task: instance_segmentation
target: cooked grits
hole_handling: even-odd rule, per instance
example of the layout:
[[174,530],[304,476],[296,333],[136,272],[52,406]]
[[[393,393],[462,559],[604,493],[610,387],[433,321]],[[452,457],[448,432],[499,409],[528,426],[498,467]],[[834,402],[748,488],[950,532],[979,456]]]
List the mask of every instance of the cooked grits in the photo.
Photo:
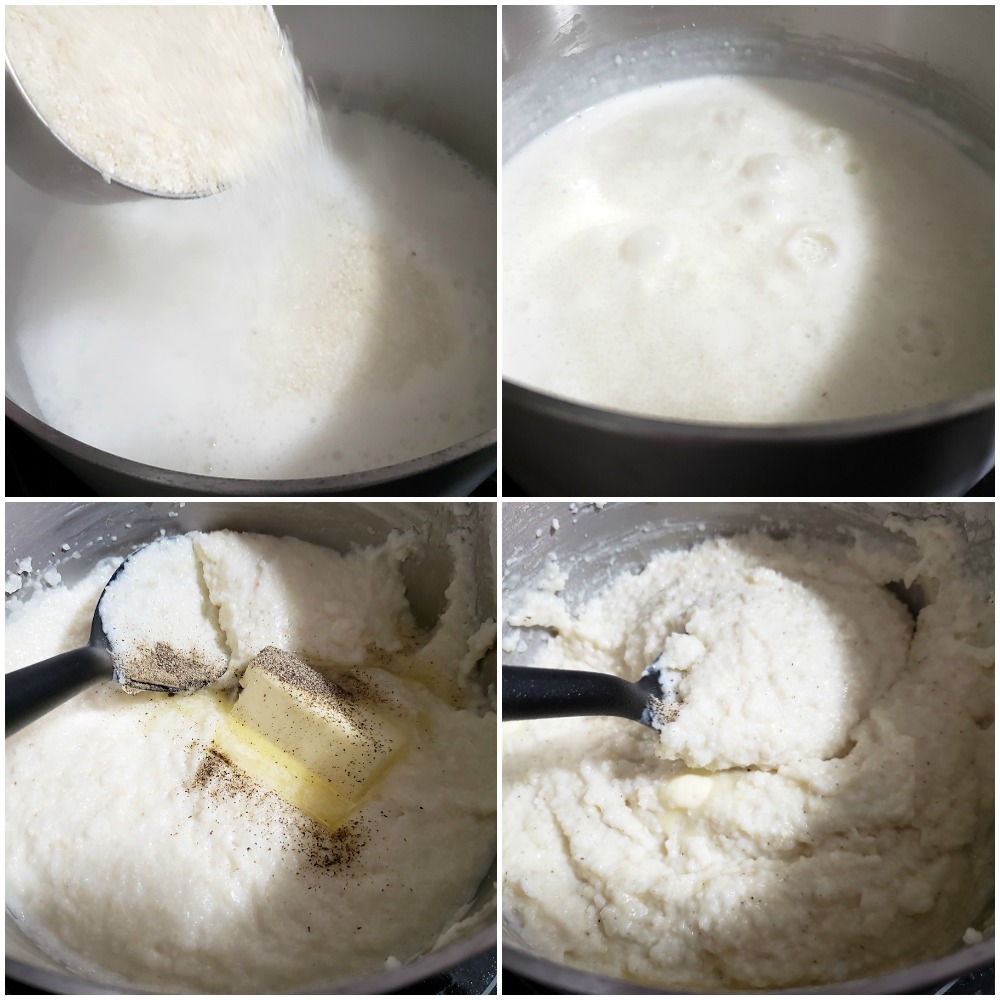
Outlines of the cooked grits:
[[[470,620],[466,600],[476,581],[460,538],[453,537],[455,571],[445,612],[431,634],[416,628],[407,601],[400,563],[420,544],[414,533],[391,535],[387,543],[342,554],[290,538],[218,532],[167,539],[144,552],[159,576],[144,600],[176,594],[176,618],[143,618],[134,602],[116,641],[137,644],[156,635],[189,653],[201,649],[223,677],[210,688],[188,697],[125,693],[109,679],[64,704],[6,741],[6,894],[8,910],[39,945],[75,972],[113,985],[168,992],[266,992],[304,989],[369,974],[428,950],[469,903],[495,854],[495,717],[468,675],[489,640],[492,624]],[[382,721],[398,750],[342,823],[323,825],[235,764],[221,726],[233,707],[235,678],[264,648],[274,646],[311,665],[294,667],[331,679],[351,710]],[[46,588],[13,603],[7,618],[7,671],[85,643],[96,602],[115,565],[113,561],[98,565],[79,586]]]
[[[752,534],[707,541],[687,551],[661,551],[636,573],[623,573],[594,595],[566,594],[566,567],[553,562],[504,614],[513,636],[504,642],[513,663],[521,626],[553,630],[532,665],[609,671],[634,680],[655,661],[671,697],[658,731],[619,719],[586,718],[506,723],[503,732],[503,906],[506,925],[532,950],[557,962],[663,988],[772,988],[841,981],[941,955],[956,947],[992,893],[993,741],[993,607],[980,592],[965,583],[950,528],[906,526],[921,545],[917,560],[851,545]],[[918,585],[926,603],[915,622],[901,600],[884,586],[892,581]]]

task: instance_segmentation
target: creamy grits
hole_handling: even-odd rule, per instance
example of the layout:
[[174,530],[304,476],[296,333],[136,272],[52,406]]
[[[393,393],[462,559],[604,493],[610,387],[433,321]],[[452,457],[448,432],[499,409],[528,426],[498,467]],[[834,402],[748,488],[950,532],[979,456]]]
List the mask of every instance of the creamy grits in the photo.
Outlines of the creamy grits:
[[[657,725],[660,732],[623,720],[589,718],[505,723],[503,767],[504,922],[533,950],[558,962],[662,988],[763,989],[842,981],[935,957],[956,948],[992,893],[993,741],[993,603],[964,579],[957,533],[947,526],[898,521],[893,528],[913,535],[920,547],[917,557],[869,546],[747,534],[655,554],[639,572],[617,575],[602,591],[570,605],[564,569],[555,563],[505,611],[508,627],[555,629],[533,665],[606,671],[634,679],[653,661],[672,693],[672,709]],[[887,583],[917,584],[927,602],[915,620]]]
[[707,77],[645,88],[607,100],[559,124],[515,153],[503,168],[503,376],[534,389],[594,406],[651,416],[726,423],[800,422],[883,414],[945,400],[993,385],[993,191],[991,178],[942,137],[905,112],[834,86],[778,79]]
[[[455,566],[443,612],[430,632],[416,626],[400,566],[425,543],[418,532],[393,533],[384,544],[341,553],[293,539],[222,531],[163,539],[142,552],[145,573],[176,600],[172,617],[148,615],[149,593],[123,593],[114,611],[118,647],[141,646],[157,636],[182,653],[225,657],[214,686],[189,696],[127,694],[109,680],[77,696],[6,741],[6,902],[26,934],[72,971],[115,986],[167,992],[250,993],[307,989],[379,971],[429,950],[460,919],[495,857],[495,717],[482,690],[468,678],[495,628],[469,614],[476,583],[468,545],[458,528],[448,538]],[[7,602],[7,671],[85,643],[97,598],[116,565],[103,561],[78,585],[43,588]]]

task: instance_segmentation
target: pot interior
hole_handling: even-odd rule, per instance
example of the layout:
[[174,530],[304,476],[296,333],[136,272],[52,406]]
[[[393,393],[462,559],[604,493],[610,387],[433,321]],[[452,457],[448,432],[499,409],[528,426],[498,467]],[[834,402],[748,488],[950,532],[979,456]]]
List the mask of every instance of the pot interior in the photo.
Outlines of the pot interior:
[[[473,166],[484,178],[496,179],[496,68],[481,55],[495,51],[496,11],[477,7],[435,8],[320,7],[278,6],[275,12],[322,106],[373,113],[438,140]],[[170,493],[260,493],[259,488],[229,488],[215,477],[173,472],[114,456],[52,429],[40,408],[21,355],[18,317],[28,274],[34,284],[45,281],[46,265],[36,259],[40,233],[60,224],[59,213],[64,203],[32,187],[7,167],[7,287],[6,390],[9,414],[103,493],[141,494],[147,491],[129,481],[119,489],[116,481],[128,475],[147,485],[164,483]],[[276,490],[300,494],[358,489],[396,478],[423,473],[470,456],[495,442],[495,432],[486,431],[425,456],[415,456],[394,466],[329,477],[330,486]],[[490,464],[485,452],[476,461],[475,483],[483,477],[482,466]],[[113,486],[101,481],[110,466]],[[274,476],[274,485],[294,480]],[[450,492],[447,486],[423,492]]]
[[[85,577],[94,564],[109,556],[125,554],[159,537],[161,529],[169,535],[225,529],[294,537],[346,553],[354,546],[382,543],[393,530],[422,529],[426,540],[402,567],[413,617],[425,628],[431,627],[445,606],[445,590],[451,578],[454,558],[446,536],[458,527],[469,537],[478,587],[471,600],[477,620],[483,621],[496,615],[495,562],[495,504],[474,505],[470,512],[448,503],[325,503],[203,502],[145,503],[18,503],[8,507],[6,523],[6,564],[8,573],[17,571],[16,562],[30,557],[35,574],[56,565],[64,583],[70,586]],[[344,992],[377,993],[393,991],[457,965],[496,946],[496,865],[485,874],[450,941],[439,949],[358,982],[329,984]],[[46,990],[70,994],[108,992],[108,987],[67,971],[24,934],[8,912],[5,921],[8,974]],[[481,681],[486,688],[496,680],[484,661]]]
[[[941,518],[958,527],[966,539],[960,571],[990,601],[995,584],[995,511],[993,503],[875,503],[847,502],[773,503],[750,501],[725,503],[669,502],[589,504],[506,502],[502,513],[503,608],[516,607],[518,594],[543,580],[546,567],[553,558],[566,579],[561,595],[572,613],[621,575],[639,572],[658,551],[687,549],[707,539],[736,535],[756,529],[780,538],[795,534],[843,544],[857,533],[872,549],[886,546],[905,555],[917,551],[913,540],[889,529],[885,522],[890,515],[919,519]],[[974,923],[987,939],[964,948],[960,942],[949,956],[885,975],[836,985],[836,991],[850,993],[888,993],[916,991],[971,971],[993,960],[994,907],[992,899]],[[504,965],[519,974],[568,992],[603,994],[685,992],[655,989],[565,965],[538,954],[519,928],[503,920]],[[539,629],[511,627],[503,621],[504,649],[517,648],[517,662],[529,665],[545,640]],[[782,993],[828,993],[830,985],[768,991]]]

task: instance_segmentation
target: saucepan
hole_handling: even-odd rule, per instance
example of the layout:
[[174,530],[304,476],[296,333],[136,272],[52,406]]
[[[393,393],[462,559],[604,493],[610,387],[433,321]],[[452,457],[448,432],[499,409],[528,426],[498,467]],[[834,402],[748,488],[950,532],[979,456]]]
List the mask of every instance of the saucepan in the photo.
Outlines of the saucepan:
[[[913,544],[885,526],[890,515],[908,519],[938,518],[957,526],[965,538],[960,570],[985,596],[992,593],[995,581],[995,514],[992,503],[723,502],[699,503],[681,501],[665,503],[505,503],[502,517],[503,609],[516,608],[525,589],[538,586],[555,561],[563,578],[561,594],[571,607],[578,608],[598,590],[622,575],[640,573],[655,552],[688,548],[708,538],[725,537],[756,529],[781,537],[791,533],[843,543],[845,530],[874,546]],[[983,898],[990,901],[972,922],[979,941],[966,945],[958,939],[948,955],[931,955],[909,967],[854,981],[771,991],[779,993],[850,993],[863,994],[928,992],[994,960],[992,880],[990,884],[980,886],[976,907]],[[512,918],[504,917],[503,932],[503,968],[545,985],[553,991],[574,994],[656,994],[685,992],[640,985],[587,971],[543,954]],[[513,628],[504,623],[503,648],[518,650],[515,662],[531,664],[536,651],[549,638],[538,629]],[[985,857],[993,858],[992,843],[978,845]],[[585,768],[601,769],[588,758]]]
[[[56,563],[63,582],[72,585],[104,557],[124,555],[161,535],[222,528],[293,536],[340,551],[382,542],[391,531],[423,528],[428,544],[402,568],[413,617],[429,627],[445,607],[444,591],[452,571],[452,555],[446,536],[461,523],[471,541],[477,587],[469,607],[482,620],[495,617],[495,504],[477,504],[467,511],[441,503],[191,502],[143,503],[8,503],[6,514],[6,568],[17,575],[18,563],[30,558],[33,573],[40,573]],[[496,949],[495,870],[485,874],[467,910],[438,949],[357,981],[330,983],[324,992],[380,994],[400,990]],[[66,969],[37,946],[8,914],[6,918],[7,975],[45,991],[69,994],[107,993],[119,990]],[[485,663],[483,684],[493,684],[493,678],[485,676]]]
[[[492,7],[409,8],[282,6],[275,11],[309,80],[324,103],[376,113],[435,138],[472,164],[484,177],[496,177],[496,76],[493,55],[496,43],[496,12]],[[242,479],[185,473],[146,464],[96,448],[59,430],[47,421],[34,396],[11,330],[27,257],[55,202],[7,169],[7,293],[6,414],[101,495],[205,495],[250,496],[273,495],[467,495],[496,468],[496,432],[494,427],[435,452],[392,465],[349,474],[311,478]],[[7,119],[7,147],[18,147],[18,127],[45,127],[30,112]]]
[[[849,7],[709,6],[507,6],[503,10],[503,159],[508,159],[534,136],[604,98],[629,89],[670,79],[716,73],[783,76],[870,89],[927,109],[955,132],[965,152],[993,174],[994,11],[992,7]],[[504,468],[530,496],[890,495],[961,496],[994,462],[994,389],[979,390],[957,399],[887,415],[819,423],[749,426],[647,418],[581,404],[505,379],[503,386]]]

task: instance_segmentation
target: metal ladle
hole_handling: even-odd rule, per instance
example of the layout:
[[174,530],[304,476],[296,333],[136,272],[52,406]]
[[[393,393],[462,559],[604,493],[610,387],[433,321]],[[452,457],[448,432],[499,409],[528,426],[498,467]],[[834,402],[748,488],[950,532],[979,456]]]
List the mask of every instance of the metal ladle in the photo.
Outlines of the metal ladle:
[[190,693],[205,686],[208,680],[196,680],[172,685],[146,680],[130,672],[123,659],[114,657],[101,614],[102,602],[113,584],[117,581],[139,548],[121,564],[105,586],[94,613],[88,645],[10,672],[5,676],[5,736],[11,735],[96,682],[111,679],[132,691],[139,690],[171,694]]

